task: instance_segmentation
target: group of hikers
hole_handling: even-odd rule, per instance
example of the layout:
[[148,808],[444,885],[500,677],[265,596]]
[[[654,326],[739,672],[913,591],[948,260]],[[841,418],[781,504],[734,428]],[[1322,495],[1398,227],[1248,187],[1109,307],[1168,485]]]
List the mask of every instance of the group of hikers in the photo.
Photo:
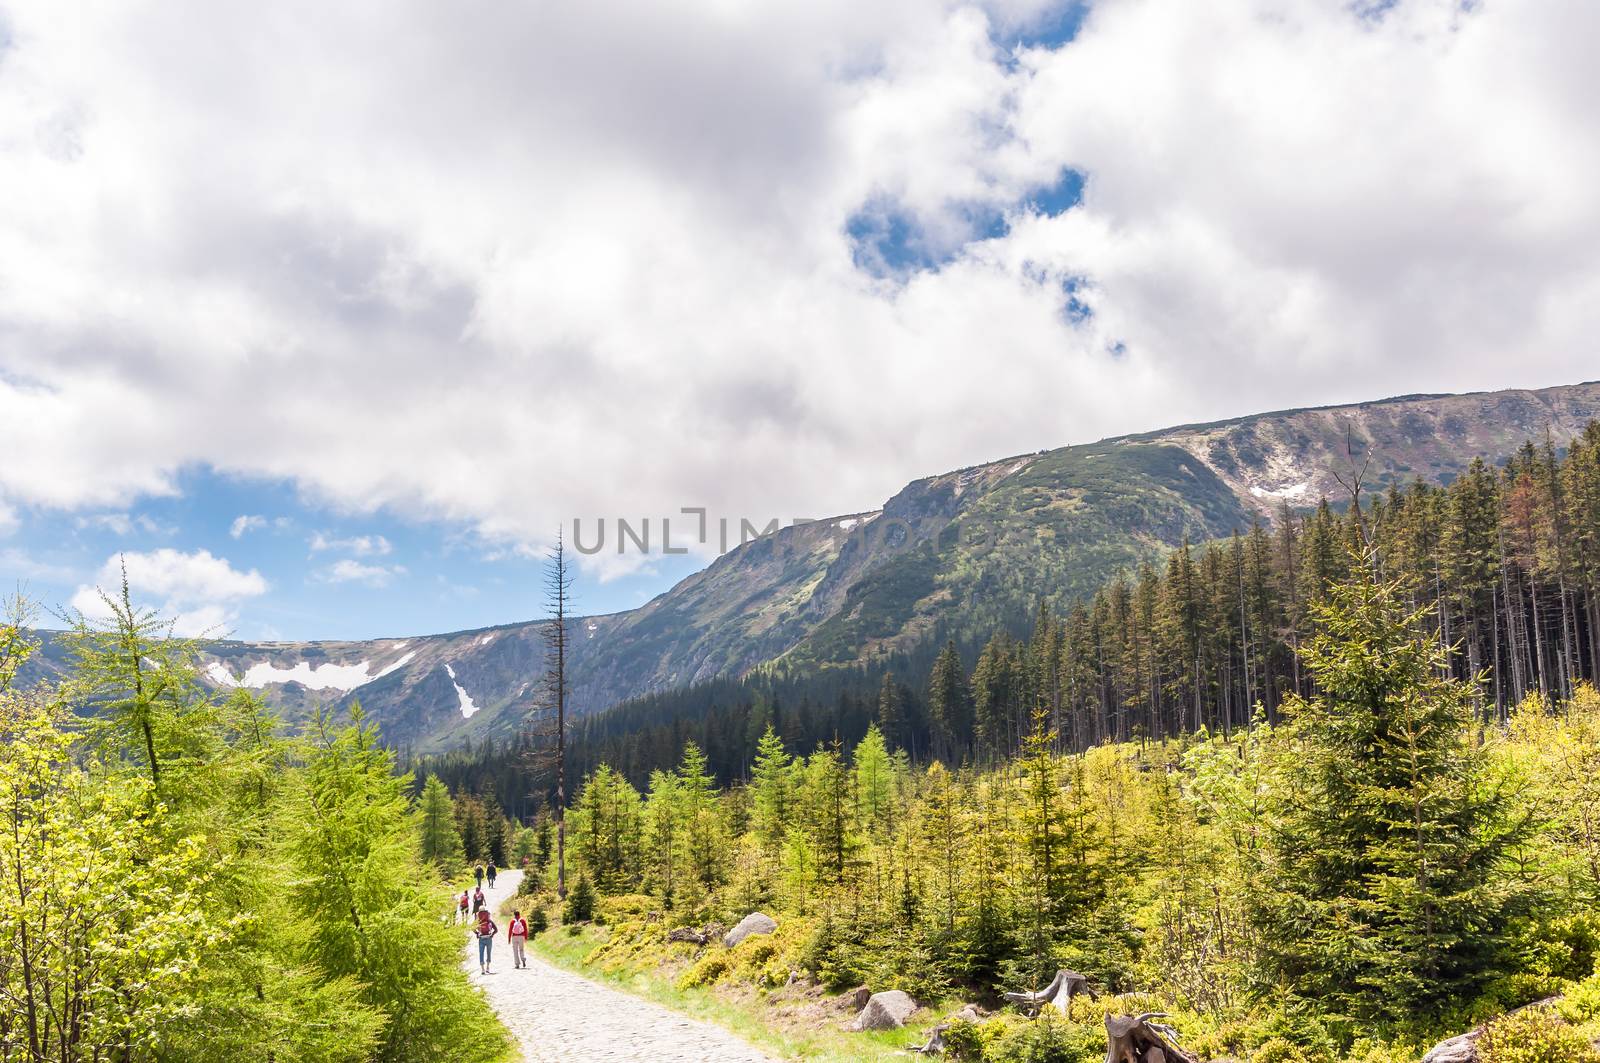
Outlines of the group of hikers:
[[[485,880],[492,890],[499,870],[491,861],[487,867],[479,865],[474,868],[475,888],[470,891],[464,890],[457,902],[457,923],[471,923],[471,933],[477,939],[480,970],[481,974],[491,974],[492,946],[500,931],[488,908],[484,892]],[[527,968],[525,949],[529,926],[519,910],[515,909],[506,934],[512,950],[515,969]]]

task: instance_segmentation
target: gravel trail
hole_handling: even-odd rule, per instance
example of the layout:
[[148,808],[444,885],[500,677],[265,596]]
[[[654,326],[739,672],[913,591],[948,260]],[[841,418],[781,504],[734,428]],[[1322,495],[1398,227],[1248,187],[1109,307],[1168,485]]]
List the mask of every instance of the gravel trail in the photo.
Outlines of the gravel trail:
[[[462,960],[471,980],[482,987],[495,1011],[517,1039],[528,1063],[551,1061],[681,1061],[685,1063],[774,1063],[770,1058],[729,1032],[551,966],[529,952],[527,969],[514,969],[510,948],[504,936],[507,919],[495,917],[502,930],[493,949],[492,975],[479,974],[475,942],[468,936]],[[523,873],[519,871],[500,872],[494,889],[484,888],[492,911],[515,892]]]

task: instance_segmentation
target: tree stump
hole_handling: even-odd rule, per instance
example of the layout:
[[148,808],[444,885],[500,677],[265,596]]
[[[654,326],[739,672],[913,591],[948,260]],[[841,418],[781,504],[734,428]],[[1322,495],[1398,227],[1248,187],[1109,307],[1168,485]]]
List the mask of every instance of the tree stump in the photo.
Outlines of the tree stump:
[[1106,1015],[1105,1022],[1108,1039],[1106,1063],[1198,1063],[1197,1058],[1177,1046],[1174,1032],[1171,1027],[1151,1021],[1165,1016],[1165,1013],[1151,1012],[1133,1016]]
[[1021,1006],[1026,1010],[1035,1011],[1047,1005],[1055,1006],[1063,1015],[1067,1014],[1072,995],[1086,992],[1092,999],[1096,996],[1085,977],[1075,971],[1057,970],[1055,977],[1046,988],[1037,992],[1006,992],[1004,998]]

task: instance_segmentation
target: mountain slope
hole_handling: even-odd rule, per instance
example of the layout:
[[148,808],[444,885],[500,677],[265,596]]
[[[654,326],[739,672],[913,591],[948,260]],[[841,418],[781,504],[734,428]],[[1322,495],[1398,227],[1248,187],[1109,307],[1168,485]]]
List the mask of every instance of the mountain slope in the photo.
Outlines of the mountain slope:
[[[786,668],[824,667],[864,660],[881,651],[910,648],[942,629],[984,631],[1019,621],[1043,599],[1058,603],[1088,594],[1119,569],[1159,556],[1181,541],[1213,538],[1323,497],[1345,498],[1337,477],[1362,468],[1371,491],[1416,478],[1446,483],[1478,455],[1501,461],[1529,438],[1562,444],[1600,413],[1600,382],[1532,391],[1412,396],[1347,406],[1285,411],[1135,435],[1005,459],[914,481],[876,510],[781,529],[735,548],[637,610],[578,620],[571,665],[575,711],[594,711],[631,696],[782,662]],[[449,634],[362,642],[214,644],[212,677],[221,687],[240,682],[259,689],[297,718],[321,703],[361,702],[392,743],[433,750],[488,735],[509,735],[534,708],[544,657],[536,623]],[[39,667],[60,661],[51,639]]]

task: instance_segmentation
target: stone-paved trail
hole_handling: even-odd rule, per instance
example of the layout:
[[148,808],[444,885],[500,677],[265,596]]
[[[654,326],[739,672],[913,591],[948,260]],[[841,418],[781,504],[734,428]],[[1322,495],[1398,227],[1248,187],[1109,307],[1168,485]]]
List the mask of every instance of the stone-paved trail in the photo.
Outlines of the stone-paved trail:
[[[771,1059],[729,1032],[559,969],[529,954],[526,969],[514,969],[511,951],[504,935],[508,919],[495,916],[502,931],[494,946],[490,975],[479,974],[475,942],[468,936],[463,960],[471,981],[482,986],[493,1008],[520,1043],[527,1063],[554,1061],[679,1061],[683,1063],[774,1063]],[[519,871],[500,872],[494,889],[484,888],[492,911],[515,892],[523,873]]]

